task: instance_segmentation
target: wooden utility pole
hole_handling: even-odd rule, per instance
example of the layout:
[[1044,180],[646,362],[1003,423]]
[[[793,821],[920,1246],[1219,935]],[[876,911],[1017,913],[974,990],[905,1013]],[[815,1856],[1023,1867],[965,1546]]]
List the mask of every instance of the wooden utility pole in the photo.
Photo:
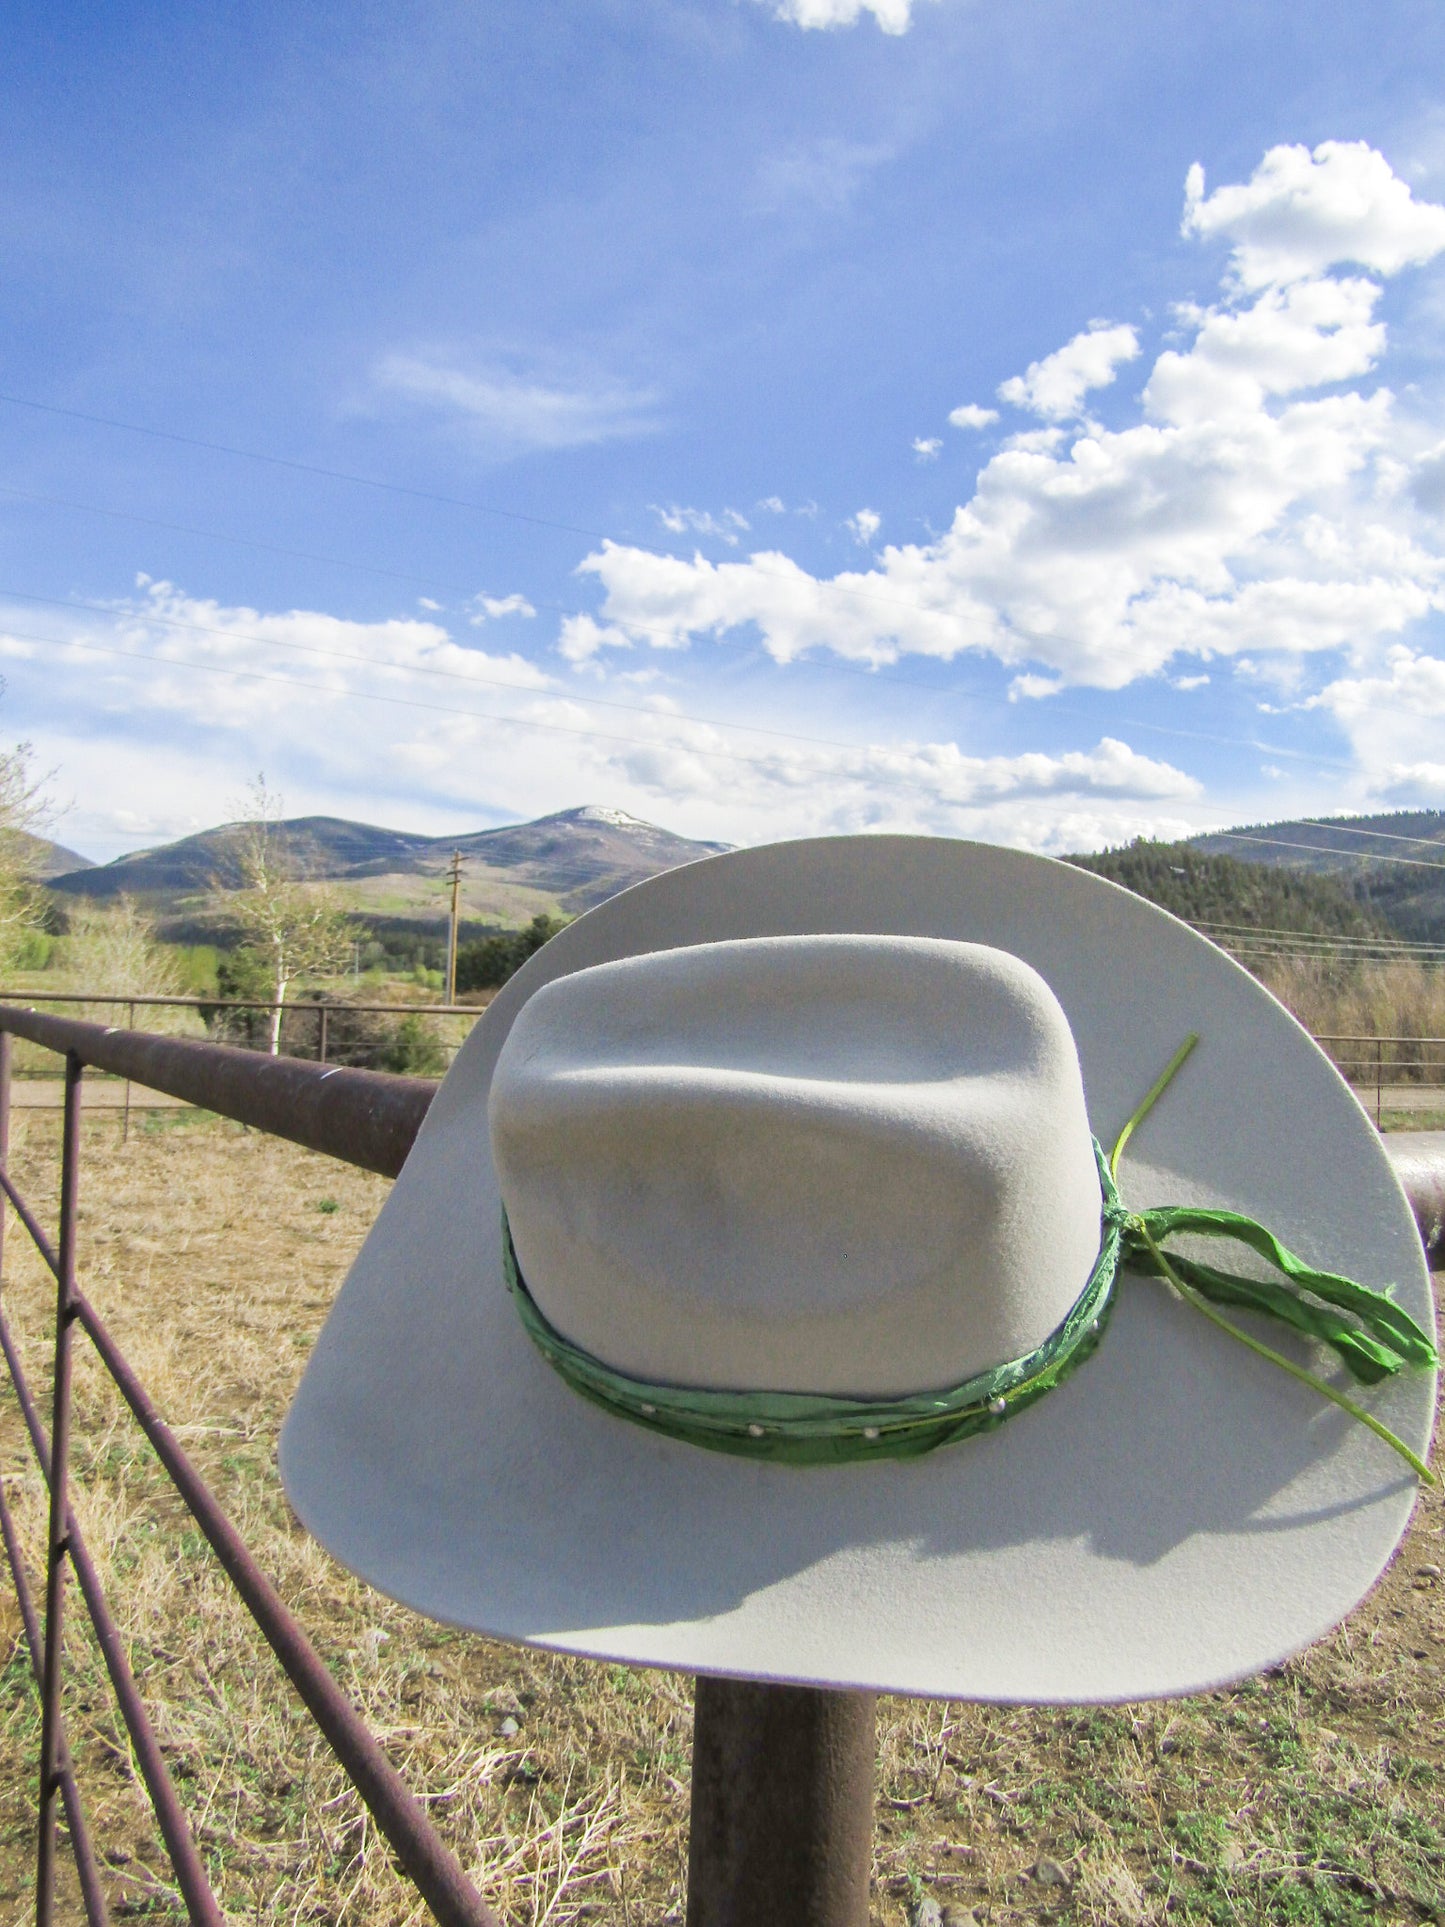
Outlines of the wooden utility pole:
[[449,933],[445,989],[445,1001],[449,1004],[456,1002],[456,973],[459,923],[459,896],[461,877],[462,855],[457,848],[453,853],[450,871],[451,891]]

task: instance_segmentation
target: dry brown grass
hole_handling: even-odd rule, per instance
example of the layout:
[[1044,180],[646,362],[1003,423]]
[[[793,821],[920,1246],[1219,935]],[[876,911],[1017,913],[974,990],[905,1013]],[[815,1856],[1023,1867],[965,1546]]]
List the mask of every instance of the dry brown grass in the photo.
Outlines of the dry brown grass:
[[1410,960],[1343,965],[1321,959],[1285,957],[1250,965],[1270,990],[1316,1035],[1392,1037],[1405,1039],[1445,1038],[1445,968]]
[[[381,1181],[230,1125],[185,1115],[161,1118],[122,1147],[114,1116],[87,1125],[80,1258],[90,1294],[285,1596],[495,1907],[518,1927],[588,1920],[639,1927],[681,1917],[691,1715],[688,1681],[540,1655],[452,1633],[383,1600],[336,1567],[293,1524],[274,1471],[277,1426],[317,1327],[385,1188]],[[874,1919],[896,1927],[924,1894],[986,1921],[1410,1921],[1445,1917],[1445,1846],[1439,1819],[1445,1768],[1445,1623],[1440,1578],[1445,1507],[1431,1495],[1390,1578],[1338,1633],[1298,1661],[1237,1691],[1171,1704],[1039,1713],[896,1700],[882,1703]],[[82,1342],[78,1348],[76,1461],[85,1527],[229,1919],[396,1924],[426,1918]],[[182,1918],[91,1644],[71,1615],[67,1719],[118,1917]],[[28,1918],[36,1706],[13,1604],[0,1590],[0,1920]],[[37,1263],[12,1229],[5,1294],[37,1391],[44,1390],[50,1291]],[[8,1389],[0,1394],[0,1471],[32,1549],[43,1537],[43,1500]],[[17,1118],[16,1175],[53,1215],[58,1119]]]

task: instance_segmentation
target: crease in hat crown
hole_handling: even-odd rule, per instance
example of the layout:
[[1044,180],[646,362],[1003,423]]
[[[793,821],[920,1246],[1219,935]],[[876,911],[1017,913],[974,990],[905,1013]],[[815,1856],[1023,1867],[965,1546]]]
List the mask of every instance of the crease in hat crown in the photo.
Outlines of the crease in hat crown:
[[829,935],[750,938],[650,953],[580,970],[538,989],[519,1013],[496,1065],[488,1106],[493,1152],[516,1255],[534,1301],[559,1333],[617,1370],[664,1384],[883,1398],[948,1386],[1028,1352],[1055,1331],[1079,1297],[1100,1250],[1100,1187],[1075,1044],[1064,1012],[1043,978],[1021,959],[989,946],[937,938]]

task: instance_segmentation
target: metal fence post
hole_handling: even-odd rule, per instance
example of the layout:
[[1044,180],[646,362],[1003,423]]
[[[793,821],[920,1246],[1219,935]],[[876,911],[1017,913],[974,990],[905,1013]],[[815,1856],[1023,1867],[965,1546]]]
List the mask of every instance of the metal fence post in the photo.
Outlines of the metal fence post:
[[[8,1175],[11,1112],[12,1038],[8,1030],[0,1032],[0,1171]],[[4,1200],[0,1198],[0,1267],[3,1267],[4,1241],[7,1214]]]
[[696,1684],[686,1927],[868,1927],[875,1758],[875,1698],[868,1694],[699,1677]]
[[73,1050],[66,1057],[63,1151],[58,1247],[56,1332],[54,1352],[49,1511],[42,1690],[42,1715],[36,1909],[37,1927],[48,1927],[53,1918],[57,1837],[57,1796],[61,1793],[64,1763],[60,1708],[64,1595],[69,1552],[68,1460],[71,1418],[71,1334],[75,1313],[75,1256],[82,1064]]
[[[131,1103],[131,1081],[128,1077],[125,1081],[122,1142],[127,1143],[128,1139]],[[128,1018],[127,1027],[133,1031],[135,1027],[135,1004],[132,1000],[128,1005]]]

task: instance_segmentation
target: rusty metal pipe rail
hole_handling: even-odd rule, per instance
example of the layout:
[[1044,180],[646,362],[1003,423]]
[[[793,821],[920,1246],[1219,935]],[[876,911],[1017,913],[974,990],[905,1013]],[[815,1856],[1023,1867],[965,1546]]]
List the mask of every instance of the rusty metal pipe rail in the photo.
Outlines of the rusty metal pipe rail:
[[0,1005],[0,1029],[61,1054],[73,1052],[86,1064],[388,1177],[398,1174],[436,1089],[434,1081],[268,1056],[241,1048],[121,1029]]

